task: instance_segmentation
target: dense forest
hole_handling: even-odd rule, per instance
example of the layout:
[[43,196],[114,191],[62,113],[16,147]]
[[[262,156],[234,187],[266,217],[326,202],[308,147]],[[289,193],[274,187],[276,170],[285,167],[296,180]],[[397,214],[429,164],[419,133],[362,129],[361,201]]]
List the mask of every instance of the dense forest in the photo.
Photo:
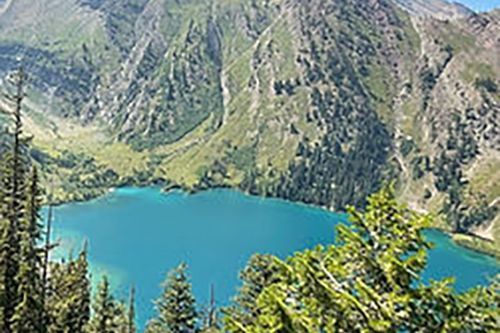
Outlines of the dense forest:
[[[462,294],[454,292],[452,278],[424,284],[421,274],[426,265],[427,250],[432,246],[424,239],[423,230],[431,225],[430,219],[413,212],[397,202],[392,188],[388,186],[369,197],[364,212],[349,207],[350,224],[338,226],[336,245],[322,246],[296,254],[284,261],[270,255],[254,255],[241,274],[242,285],[229,308],[217,309],[213,301],[205,311],[200,311],[192,293],[186,265],[182,264],[167,275],[161,294],[156,302],[157,315],[148,322],[145,333],[230,332],[234,333],[371,332],[494,332],[500,329],[498,319],[500,298],[498,277],[489,287],[479,287]],[[13,112],[8,114],[8,130],[3,134],[0,164],[0,330],[6,333],[133,333],[137,331],[134,306],[135,290],[131,289],[129,301],[123,302],[114,297],[107,278],[103,277],[96,292],[91,290],[87,245],[76,257],[57,262],[49,260],[50,251],[57,245],[51,242],[51,208],[46,221],[41,220],[42,203],[49,194],[42,190],[36,165],[30,159],[30,139],[24,135],[22,113],[25,73],[21,70],[11,77],[15,91],[9,99],[13,105]]]

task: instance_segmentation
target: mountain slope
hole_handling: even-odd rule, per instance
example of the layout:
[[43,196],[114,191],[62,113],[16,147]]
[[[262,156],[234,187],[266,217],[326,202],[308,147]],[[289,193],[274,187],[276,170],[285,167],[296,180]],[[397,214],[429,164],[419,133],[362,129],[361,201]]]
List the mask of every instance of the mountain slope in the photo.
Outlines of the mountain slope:
[[465,6],[455,2],[448,2],[445,0],[397,0],[398,4],[412,15],[421,17],[423,16],[432,17],[438,19],[455,19],[466,18],[474,15],[473,11]]
[[398,179],[399,194],[416,208],[441,213],[452,231],[475,232],[490,238],[498,223],[498,180],[500,167],[498,64],[500,25],[498,11],[477,15],[460,6],[442,1],[423,2],[416,0],[325,0],[228,0],[209,2],[201,0],[13,0],[0,15],[0,78],[16,67],[20,56],[31,78],[28,127],[36,136],[36,156],[50,174],[61,180],[59,197],[66,198],[95,195],[112,186],[160,181],[192,188],[235,185],[251,193],[276,196],[341,210],[347,204],[363,205],[363,199],[388,179]]

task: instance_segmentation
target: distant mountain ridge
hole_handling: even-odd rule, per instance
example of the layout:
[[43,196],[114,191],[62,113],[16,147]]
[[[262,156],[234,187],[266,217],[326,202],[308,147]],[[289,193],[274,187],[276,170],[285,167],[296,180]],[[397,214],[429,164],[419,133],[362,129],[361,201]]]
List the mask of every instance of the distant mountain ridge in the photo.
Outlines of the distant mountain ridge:
[[497,207],[500,180],[499,81],[500,28],[497,11],[478,15],[460,5],[440,1],[340,0],[227,0],[215,2],[196,0],[14,0],[0,16],[0,78],[16,68],[21,57],[30,76],[27,128],[35,135],[36,157],[50,174],[58,170],[61,198],[77,199],[100,193],[111,186],[160,182],[197,189],[218,186],[236,186],[251,193],[281,197],[341,210],[347,204],[359,204],[386,179],[398,179],[399,194],[415,208],[441,213],[454,231],[475,232],[491,238],[500,222]]
[[449,2],[445,0],[397,0],[398,4],[400,5],[412,15],[421,16],[434,17],[440,19],[449,19],[466,18],[474,15],[474,11],[463,5],[457,2]]

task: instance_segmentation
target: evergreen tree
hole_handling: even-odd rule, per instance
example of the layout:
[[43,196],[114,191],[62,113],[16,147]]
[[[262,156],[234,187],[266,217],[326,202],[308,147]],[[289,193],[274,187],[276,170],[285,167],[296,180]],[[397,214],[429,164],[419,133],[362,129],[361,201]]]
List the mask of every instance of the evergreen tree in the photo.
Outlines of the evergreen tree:
[[52,263],[50,268],[49,291],[47,295],[47,304],[49,333],[64,333],[68,332],[75,333],[87,333],[85,329],[89,321],[90,313],[90,283],[88,270],[87,251],[86,246],[76,260],[72,260],[67,263]]
[[48,318],[47,322],[48,326],[48,331],[51,333],[78,332],[83,333],[83,329],[77,331],[75,317],[77,316],[76,309],[74,306],[76,298],[74,291],[73,283],[71,281],[73,277],[72,272],[72,266],[75,264],[72,261],[68,263],[51,263],[50,268],[49,292],[47,295],[46,306],[48,313]]
[[163,324],[161,322],[158,318],[153,318],[155,319],[150,320],[147,325],[145,331],[145,333],[170,333],[170,332],[167,327]]
[[[15,95],[9,98],[14,104],[12,133],[10,135],[11,139],[7,144],[7,151],[3,156],[4,162],[0,187],[2,191],[2,204],[3,210],[0,216],[0,304],[1,319],[0,328],[4,333],[12,333],[12,320],[18,303],[23,301],[24,296],[19,294],[18,276],[20,267],[19,256],[21,249],[20,225],[25,211],[25,190],[27,162],[23,149],[22,104],[24,97],[24,89],[25,73],[21,68],[14,76]],[[31,241],[25,238],[22,243],[26,245]],[[24,253],[28,252],[25,245]]]
[[88,255],[88,247],[86,244],[76,261],[74,270],[75,280],[74,284],[75,290],[75,307],[78,309],[76,314],[75,323],[75,333],[82,332],[89,321],[90,317],[91,301],[91,287],[89,275],[89,266],[87,257]]
[[224,310],[225,314],[233,318],[237,318],[238,321],[246,325],[252,323],[259,316],[259,309],[257,305],[257,299],[265,288],[278,281],[280,269],[273,256],[256,254],[250,258],[249,262],[245,268],[240,274],[240,278],[242,281],[242,286],[235,298],[232,306]]
[[17,304],[11,320],[12,330],[13,333],[31,333],[44,331],[43,321],[44,309],[41,296],[40,278],[36,260],[36,253],[30,244],[31,240],[27,232],[22,232],[20,239],[20,263],[16,281],[18,285],[18,294],[20,298]]
[[207,309],[206,310],[205,327],[206,329],[217,328],[218,322],[217,314],[217,310],[215,296],[215,288],[213,284],[212,284],[210,288],[210,302]]
[[195,300],[191,290],[191,286],[186,273],[187,265],[183,263],[169,273],[166,280],[163,285],[164,290],[163,293],[156,303],[156,308],[158,312],[158,317],[152,320],[148,325],[146,332],[151,333],[194,333],[196,328],[197,314],[195,306]]
[[1,143],[0,178],[0,333],[30,333],[61,332],[83,333],[89,317],[90,309],[90,285],[88,279],[88,266],[85,250],[78,259],[67,264],[54,264],[48,284],[48,254],[50,242],[49,235],[43,263],[40,255],[41,251],[37,244],[41,239],[40,213],[41,203],[41,194],[37,169],[33,167],[31,173],[28,172],[30,164],[27,153],[29,148],[28,141],[23,137],[22,104],[24,97],[24,89],[25,73],[21,70],[13,77],[16,93],[11,99],[14,103],[14,110],[12,114],[13,126],[2,138],[8,139]]
[[27,191],[25,216],[20,226],[20,241],[19,268],[16,280],[18,287],[19,302],[16,307],[15,312],[12,318],[12,331],[16,333],[41,333],[46,331],[44,323],[45,314],[42,294],[40,260],[37,246],[37,242],[40,237],[39,212],[41,207],[41,201],[37,170],[33,167]]
[[[40,187],[40,183],[38,174],[38,170],[34,165],[31,169],[31,172],[27,188],[25,212],[25,227],[30,236],[31,242],[34,249],[37,248],[37,244],[41,239],[42,231],[41,233],[42,226],[40,222],[40,212],[42,205],[42,191]],[[41,258],[37,255],[37,262],[41,263]]]
[[386,188],[369,198],[366,212],[358,212],[353,208],[349,208],[351,225],[339,225],[337,244],[298,253],[285,262],[274,259],[279,268],[274,282],[263,289],[252,305],[258,309],[257,315],[251,322],[245,322],[230,313],[225,317],[226,330],[233,333],[251,333],[274,332],[279,333],[346,332],[496,332],[498,328],[499,297],[497,287],[479,288],[464,294],[456,294],[451,287],[449,279],[425,285],[420,276],[426,264],[427,249],[431,246],[424,239],[423,230],[431,224],[427,217],[417,215],[396,202],[392,188]]
[[111,294],[109,282],[106,276],[104,276],[99,286],[94,300],[93,309],[93,315],[89,323],[88,333],[119,333],[117,322],[117,318],[124,312],[119,310],[119,306]]
[[53,207],[51,201],[51,194],[48,199],[49,201],[49,206],[47,220],[47,228],[45,234],[45,242],[43,250],[42,269],[42,303],[45,309],[45,315],[43,319],[43,323],[45,327],[48,327],[50,323],[49,321],[50,319],[47,309],[47,300],[49,292],[48,276],[49,270],[49,257],[50,251],[53,246],[55,246],[51,244],[52,220],[53,216]]
[[127,333],[136,333],[135,318],[135,289],[133,286],[130,291],[130,296],[128,309],[127,316]]
[[114,316],[112,320],[114,328],[113,332],[118,333],[128,333],[130,328],[129,315],[127,305],[125,302],[115,302],[115,312]]
[[215,295],[215,289],[212,283],[210,290],[210,302],[206,309],[204,309],[203,314],[203,326],[199,332],[204,333],[214,333],[219,332],[219,328],[218,311],[216,304]]

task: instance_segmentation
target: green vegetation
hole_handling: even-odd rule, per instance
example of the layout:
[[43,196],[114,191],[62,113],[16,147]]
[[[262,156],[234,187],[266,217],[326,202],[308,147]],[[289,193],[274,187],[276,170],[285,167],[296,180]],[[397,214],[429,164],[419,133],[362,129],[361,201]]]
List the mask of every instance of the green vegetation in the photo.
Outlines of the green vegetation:
[[493,68],[489,64],[473,62],[472,63],[468,63],[467,62],[465,70],[461,73],[465,81],[469,83],[473,83],[476,79],[481,78],[488,78],[491,74],[493,72]]
[[467,186],[469,182],[463,173],[462,166],[468,164],[478,153],[478,146],[471,129],[467,125],[462,119],[456,117],[454,123],[448,129],[449,133],[445,148],[439,157],[434,162],[433,172],[436,180],[435,186],[439,191],[447,193],[447,200],[441,211],[446,215],[449,224],[454,232],[461,233],[467,233],[471,228],[479,226],[494,219],[499,209],[494,205],[491,206],[485,195],[480,193],[468,193]]
[[[50,278],[44,268],[44,288],[48,289],[45,302],[45,307],[46,317],[44,323],[46,332],[67,332],[84,333],[88,322],[91,316],[91,296],[89,271],[87,255],[86,249],[83,249],[76,259],[72,259],[67,262],[52,262],[47,265],[50,271]],[[55,245],[49,243],[49,247],[44,247],[44,252],[48,251]],[[45,236],[48,240],[51,236],[47,234]]]
[[125,304],[116,301],[111,293],[109,282],[105,276],[98,287],[93,305],[93,315],[91,319],[85,327],[85,332],[92,333],[114,333],[118,332],[135,333],[135,327],[133,315],[133,292],[131,295],[131,300],[129,312],[127,313],[125,308]]
[[169,273],[164,284],[164,291],[160,298],[157,300],[156,305],[158,313],[158,317],[150,321],[146,329],[146,333],[168,333],[172,332],[185,333],[194,332],[197,324],[197,316],[195,300],[192,294],[191,287],[186,274],[187,265],[181,264],[176,269]]
[[[368,195],[379,188],[384,180],[396,178],[402,198],[418,209],[437,213],[470,206],[467,191],[486,196],[491,203],[495,198],[495,182],[478,182],[467,172],[491,156],[498,156],[498,60],[498,46],[477,29],[495,30],[498,23],[494,14],[481,14],[469,20],[414,19],[393,1],[377,2],[338,0],[282,1],[272,0],[175,1],[171,0],[52,0],[51,6],[32,6],[30,0],[16,0],[16,5],[0,16],[0,76],[5,76],[17,66],[17,59],[21,54],[31,77],[25,131],[34,137],[32,154],[44,185],[54,184],[53,202],[88,200],[121,185],[159,185],[196,190],[220,186],[238,188],[253,194],[279,197],[340,210],[350,203],[362,208]],[[476,225],[487,226],[488,218],[456,228],[455,214],[446,214],[453,228],[470,234]],[[457,135],[461,147],[449,149],[447,141]],[[458,129],[446,133],[457,114],[461,117]],[[469,181],[452,187],[463,174]],[[450,199],[451,188],[460,195]],[[498,167],[490,172],[498,179]],[[466,160],[458,150],[471,155]],[[444,16],[449,7],[437,12]]]
[[[430,285],[423,285],[420,275],[426,264],[426,253],[430,245],[424,239],[421,231],[432,223],[427,217],[417,215],[395,201],[393,191],[386,188],[368,199],[369,204],[363,213],[349,208],[351,225],[338,227],[337,245],[320,247],[297,254],[285,261],[274,258],[255,258],[245,270],[251,278],[246,280],[238,296],[240,306],[224,318],[225,328],[231,332],[397,332],[405,331],[454,332],[494,331],[498,328],[497,315],[499,298],[494,289],[481,288],[457,295],[451,287],[452,280],[433,281]],[[262,259],[268,262],[261,266]]]
[[498,92],[498,86],[495,81],[488,77],[489,78],[481,79],[476,79],[475,84],[475,86],[479,89],[484,89],[488,92],[493,94]]
[[[86,247],[77,258],[64,262],[49,262],[49,252],[55,245],[50,242],[50,216],[47,231],[42,230],[40,215],[42,195],[37,169],[29,158],[30,142],[23,136],[22,107],[24,92],[25,73],[21,70],[15,74],[15,95],[10,99],[14,101],[10,130],[3,137],[0,164],[0,258],[0,330],[4,333],[50,333],[63,332],[86,333],[119,332],[108,327],[110,321],[123,316],[117,311],[113,300],[109,294],[107,282],[105,280],[96,299],[95,310],[90,321],[90,285]],[[121,321],[121,327],[134,327]],[[41,240],[45,241],[44,246],[40,246]]]
[[448,45],[454,49],[457,53],[475,48],[475,44],[476,42],[474,36],[468,32],[462,30],[457,28],[456,23],[448,21],[437,31],[437,35]]
[[[419,215],[397,202],[392,187],[386,187],[369,197],[364,211],[349,207],[350,224],[338,226],[336,245],[322,246],[298,253],[284,261],[270,255],[255,255],[241,274],[243,284],[232,305],[224,310],[221,323],[217,318],[217,311],[212,304],[205,321],[201,321],[184,263],[168,274],[162,294],[156,303],[159,314],[148,323],[146,333],[211,333],[224,331],[238,333],[282,332],[287,333],[324,332],[399,332],[403,331],[448,332],[492,332],[498,329],[498,280],[488,287],[479,287],[461,294],[454,292],[451,278],[424,284],[421,274],[426,265],[427,250],[432,246],[424,240],[423,231],[433,223],[427,216]],[[135,293],[132,289],[128,305],[116,300],[111,292],[107,278],[103,277],[92,303],[86,245],[76,258],[60,262],[48,262],[48,253],[56,245],[51,243],[52,210],[50,206],[46,230],[42,229],[40,214],[42,193],[37,171],[29,157],[30,144],[23,135],[22,108],[25,75],[22,70],[17,73],[15,101],[10,130],[2,138],[0,165],[0,312],[0,326],[2,333],[135,333]]]

